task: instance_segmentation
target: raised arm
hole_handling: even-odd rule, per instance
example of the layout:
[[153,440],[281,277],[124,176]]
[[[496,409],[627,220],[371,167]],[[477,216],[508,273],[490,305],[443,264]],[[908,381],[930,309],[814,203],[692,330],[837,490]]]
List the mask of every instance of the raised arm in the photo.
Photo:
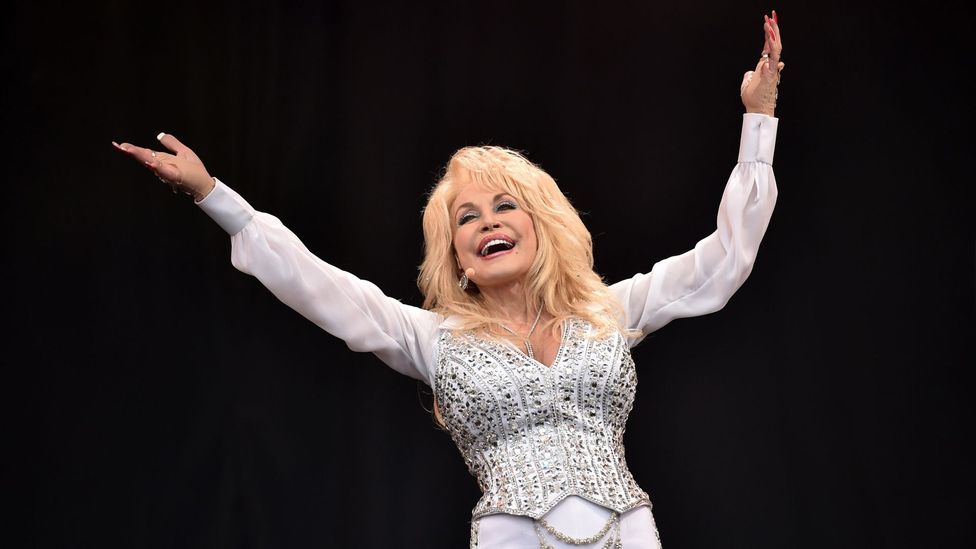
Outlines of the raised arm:
[[[716,231],[696,244],[692,251],[657,262],[650,271],[612,285],[611,289],[623,305],[626,328],[641,330],[645,336],[677,318],[704,315],[721,309],[750,274],[763,236],[769,223],[777,197],[777,189],[772,167],[778,119],[773,117],[779,72],[784,66],[779,60],[782,47],[778,25],[774,18],[766,18],[764,26],[766,37],[763,54],[755,72],[746,72],[741,88],[743,103],[748,113],[744,114],[738,161],[727,183],[719,206]],[[631,341],[635,346],[643,337]]]
[[[231,236],[233,265],[238,269],[257,278],[280,300],[329,333],[345,341],[351,350],[374,353],[385,363],[399,372],[430,384],[433,342],[441,318],[434,313],[404,304],[383,294],[376,286],[317,258],[274,216],[256,211],[238,194],[217,179],[210,177],[197,157],[169,134],[160,134],[160,141],[176,154],[169,154],[124,144],[115,146],[153,170],[160,179],[176,188],[182,188],[195,197],[195,202]],[[189,151],[182,159],[180,148]]]

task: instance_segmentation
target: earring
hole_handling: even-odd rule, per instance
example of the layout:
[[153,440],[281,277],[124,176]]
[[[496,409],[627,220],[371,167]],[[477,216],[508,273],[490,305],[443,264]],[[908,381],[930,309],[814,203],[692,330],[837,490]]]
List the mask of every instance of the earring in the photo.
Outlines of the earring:
[[461,276],[458,282],[458,286],[462,291],[466,291],[469,284],[469,280],[466,272],[462,272]]

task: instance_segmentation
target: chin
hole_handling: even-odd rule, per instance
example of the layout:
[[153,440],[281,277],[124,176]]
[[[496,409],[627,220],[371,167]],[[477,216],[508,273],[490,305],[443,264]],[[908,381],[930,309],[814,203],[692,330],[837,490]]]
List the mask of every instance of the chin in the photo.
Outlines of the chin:
[[484,273],[474,281],[479,287],[484,288],[498,287],[511,285],[525,280],[527,273],[528,272],[510,272]]

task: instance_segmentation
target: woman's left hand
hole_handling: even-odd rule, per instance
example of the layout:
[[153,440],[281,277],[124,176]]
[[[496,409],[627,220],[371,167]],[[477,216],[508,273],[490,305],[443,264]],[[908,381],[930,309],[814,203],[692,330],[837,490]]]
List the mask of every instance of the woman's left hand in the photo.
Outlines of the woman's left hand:
[[774,10],[771,17],[764,15],[764,25],[765,41],[762,56],[754,71],[749,71],[745,73],[740,89],[741,98],[747,112],[752,112],[766,114],[770,116],[774,115],[777,88],[780,78],[780,72],[786,65],[780,61],[782,50],[782,41],[776,13]]
[[161,181],[171,186],[174,193],[179,189],[192,196],[198,202],[208,195],[215,186],[215,182],[208,172],[201,160],[191,149],[180,142],[175,136],[165,133],[160,133],[157,138],[161,145],[170,150],[172,154],[140,147],[126,143],[119,144],[114,141],[112,143],[114,147],[153,171]]

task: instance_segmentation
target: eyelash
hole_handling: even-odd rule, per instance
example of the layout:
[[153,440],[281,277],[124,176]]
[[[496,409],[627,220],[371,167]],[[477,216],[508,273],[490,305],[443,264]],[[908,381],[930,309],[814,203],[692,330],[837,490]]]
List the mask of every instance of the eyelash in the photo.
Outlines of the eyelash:
[[[517,209],[517,205],[513,202],[507,200],[498,203],[495,207],[495,211],[501,211],[503,208],[511,210]],[[463,225],[470,221],[478,216],[473,212],[469,211],[462,215],[458,221],[458,226]]]

